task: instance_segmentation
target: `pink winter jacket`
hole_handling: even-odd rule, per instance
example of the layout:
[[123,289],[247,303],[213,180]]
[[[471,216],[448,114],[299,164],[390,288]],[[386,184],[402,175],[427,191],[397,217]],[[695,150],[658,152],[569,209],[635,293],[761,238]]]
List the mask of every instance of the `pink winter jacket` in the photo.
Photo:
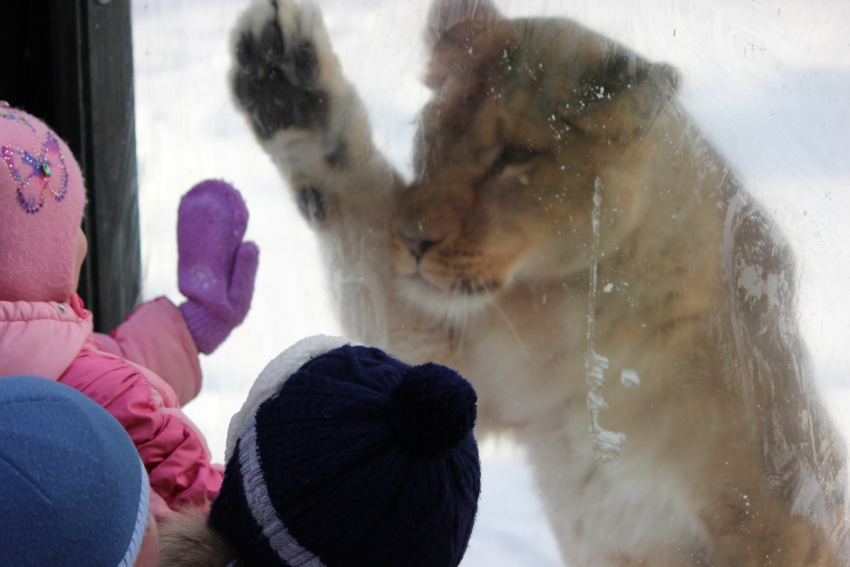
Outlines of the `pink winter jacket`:
[[197,350],[178,308],[164,297],[144,304],[108,336],[93,333],[91,313],[83,309],[81,301],[75,295],[70,303],[40,302],[0,302],[0,376],[28,374],[60,381],[87,395],[109,411],[125,428],[134,442],[149,473],[154,517],[160,520],[182,504],[206,505],[219,493],[222,480],[222,467],[210,464],[210,454],[203,436],[181,410],[181,406],[196,396],[201,386],[201,375]]

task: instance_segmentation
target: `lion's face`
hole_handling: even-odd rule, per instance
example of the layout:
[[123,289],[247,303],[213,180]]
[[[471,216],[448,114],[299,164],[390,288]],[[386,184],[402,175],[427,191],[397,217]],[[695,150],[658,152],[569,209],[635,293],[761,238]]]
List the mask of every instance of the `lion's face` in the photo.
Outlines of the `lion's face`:
[[[445,316],[462,315],[470,308],[483,305],[520,282],[566,277],[588,268],[598,230],[594,231],[594,192],[628,156],[652,118],[658,100],[665,101],[665,80],[672,78],[669,69],[652,66],[604,38],[566,20],[506,20],[484,3],[464,15],[441,13],[439,2],[432,15],[432,29],[436,33],[427,82],[435,94],[422,113],[416,152],[417,178],[398,202],[393,224],[393,254],[401,293],[427,310]],[[605,218],[616,230],[607,230],[601,249],[613,248],[645,205],[637,193],[617,195],[616,214]]]

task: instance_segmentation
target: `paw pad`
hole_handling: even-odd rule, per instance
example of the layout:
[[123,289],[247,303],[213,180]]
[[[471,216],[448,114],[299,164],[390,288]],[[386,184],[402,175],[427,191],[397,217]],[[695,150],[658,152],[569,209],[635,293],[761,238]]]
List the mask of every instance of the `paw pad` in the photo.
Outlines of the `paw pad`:
[[298,191],[297,199],[299,210],[308,222],[322,222],[326,220],[327,216],[327,209],[325,199],[322,193],[312,187],[303,187]]
[[238,100],[248,112],[255,130],[264,140],[273,137],[277,131],[292,127],[307,129],[321,123],[327,109],[326,94],[314,86],[319,76],[319,61],[313,46],[308,40],[287,42],[278,20],[268,21],[258,36],[249,32],[243,33],[234,49],[237,67],[232,86]]

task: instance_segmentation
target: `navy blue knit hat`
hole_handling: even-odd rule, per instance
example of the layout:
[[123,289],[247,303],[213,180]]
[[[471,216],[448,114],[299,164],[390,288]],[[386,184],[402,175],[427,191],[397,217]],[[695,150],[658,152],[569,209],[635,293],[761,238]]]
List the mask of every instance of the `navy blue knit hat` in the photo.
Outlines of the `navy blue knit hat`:
[[67,386],[40,377],[0,377],[0,566],[132,567],[137,560],[147,524],[150,499],[148,478],[134,445],[125,430],[108,412],[86,396]]
[[480,491],[480,465],[477,446],[472,433],[476,412],[476,395],[471,385],[452,369],[433,364],[410,367],[378,349],[351,345],[341,338],[318,336],[302,340],[270,363],[257,380],[243,409],[233,418],[228,435],[228,460],[221,494],[213,501],[208,523],[234,547],[246,567],[455,567],[460,563],[471,535]]

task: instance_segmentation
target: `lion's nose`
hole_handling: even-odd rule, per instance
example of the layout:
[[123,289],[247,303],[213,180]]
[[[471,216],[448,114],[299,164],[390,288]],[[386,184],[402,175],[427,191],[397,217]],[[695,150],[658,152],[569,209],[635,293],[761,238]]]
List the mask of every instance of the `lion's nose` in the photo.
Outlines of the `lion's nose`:
[[451,245],[460,235],[462,228],[461,213],[456,202],[449,201],[433,203],[441,197],[422,190],[412,190],[407,195],[408,200],[401,203],[400,209],[396,211],[396,222],[395,229],[398,238],[417,261],[421,260],[428,251],[438,246]]
[[399,237],[406,247],[418,262],[423,257],[427,250],[431,248],[440,241],[424,239],[414,235],[405,234],[405,233],[400,227],[399,232]]
[[401,222],[396,229],[399,238],[417,261],[421,260],[427,251],[451,238],[451,235],[456,234],[460,222],[456,214],[449,208],[444,206],[409,217]]

